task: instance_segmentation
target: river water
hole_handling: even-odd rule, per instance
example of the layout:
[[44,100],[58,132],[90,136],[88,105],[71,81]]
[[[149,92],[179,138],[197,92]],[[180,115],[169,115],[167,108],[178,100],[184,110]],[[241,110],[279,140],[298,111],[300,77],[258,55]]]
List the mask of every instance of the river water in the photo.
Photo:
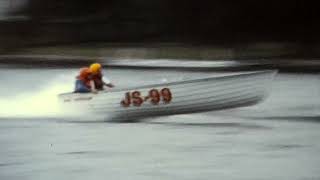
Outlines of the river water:
[[[250,107],[214,112],[145,119],[136,123],[124,123],[90,122],[90,115],[87,122],[74,122],[66,121],[56,103],[56,94],[72,90],[77,69],[0,69],[0,179],[42,179],[110,179],[157,179],[161,180],[168,179],[241,179],[245,180],[268,179],[291,180],[311,180],[320,179],[320,115],[319,111],[320,107],[319,99],[320,95],[320,74],[279,74],[275,79],[272,92],[268,99],[260,104]],[[136,85],[196,78],[214,73],[204,72],[127,70],[112,69],[104,72],[118,88]]]

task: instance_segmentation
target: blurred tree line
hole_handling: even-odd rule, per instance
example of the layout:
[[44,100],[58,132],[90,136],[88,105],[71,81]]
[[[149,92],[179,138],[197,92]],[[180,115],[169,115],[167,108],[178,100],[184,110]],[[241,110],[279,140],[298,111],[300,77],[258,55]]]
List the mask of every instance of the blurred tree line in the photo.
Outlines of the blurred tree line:
[[305,44],[319,44],[319,10],[314,1],[285,0],[277,1],[272,0],[264,1],[245,0],[241,1],[219,0],[186,0],[182,1],[174,0],[93,0],[89,1],[73,0],[29,0],[25,7],[10,13],[29,17],[23,20],[7,21],[0,22],[0,34],[1,46],[12,47],[35,45],[45,45],[69,43],[94,42],[123,43],[174,42],[213,45],[219,45],[242,44],[254,42],[289,42]]

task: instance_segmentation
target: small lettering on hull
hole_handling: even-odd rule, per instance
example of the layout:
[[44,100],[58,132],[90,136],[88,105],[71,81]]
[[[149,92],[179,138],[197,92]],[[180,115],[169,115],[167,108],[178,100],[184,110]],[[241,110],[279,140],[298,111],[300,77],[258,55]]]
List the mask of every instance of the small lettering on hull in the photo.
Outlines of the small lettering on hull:
[[64,99],[63,102],[67,102],[78,101],[88,101],[92,99],[92,97],[77,97],[79,98],[71,99]]
[[74,99],[74,101],[87,101],[92,99],[92,97],[81,97]]

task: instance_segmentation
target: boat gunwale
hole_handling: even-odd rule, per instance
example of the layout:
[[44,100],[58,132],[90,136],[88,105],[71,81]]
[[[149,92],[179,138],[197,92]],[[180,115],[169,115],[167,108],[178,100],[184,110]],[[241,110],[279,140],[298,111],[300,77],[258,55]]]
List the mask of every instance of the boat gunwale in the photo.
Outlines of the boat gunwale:
[[63,93],[58,95],[59,97],[69,95],[99,95],[107,93],[115,92],[128,91],[139,89],[150,88],[152,88],[160,86],[170,86],[174,85],[187,84],[201,81],[220,80],[237,77],[246,77],[253,75],[257,75],[270,74],[274,75],[279,71],[277,70],[264,70],[262,71],[257,71],[244,73],[238,74],[234,74],[223,76],[217,76],[213,77],[201,78],[187,80],[181,81],[177,81],[165,83],[152,84],[140,86],[133,87],[129,87],[125,88],[112,90],[99,92],[98,94],[90,93],[72,93],[74,92]]

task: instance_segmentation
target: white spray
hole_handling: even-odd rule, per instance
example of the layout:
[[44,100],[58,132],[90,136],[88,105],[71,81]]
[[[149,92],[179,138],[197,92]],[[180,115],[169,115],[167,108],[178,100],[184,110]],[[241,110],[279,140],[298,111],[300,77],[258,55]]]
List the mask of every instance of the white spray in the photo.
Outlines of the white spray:
[[72,91],[74,83],[73,82],[74,78],[72,75],[68,76],[64,75],[62,75],[53,80],[52,80],[50,84],[45,86],[45,87],[31,92],[23,93],[17,95],[12,97],[2,97],[0,100],[0,117],[53,117],[62,116],[64,112],[60,107],[57,95],[60,93],[68,92]]

